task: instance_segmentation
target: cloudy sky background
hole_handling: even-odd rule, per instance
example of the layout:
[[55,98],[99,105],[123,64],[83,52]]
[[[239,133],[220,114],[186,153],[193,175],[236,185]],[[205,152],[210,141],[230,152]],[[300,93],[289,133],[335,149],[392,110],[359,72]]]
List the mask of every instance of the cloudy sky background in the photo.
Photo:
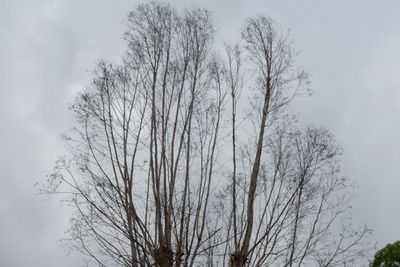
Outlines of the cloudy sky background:
[[[67,132],[71,124],[71,118],[66,106],[77,92],[89,84],[93,68],[98,59],[118,60],[124,49],[122,35],[125,29],[126,14],[138,1],[126,0],[107,1],[103,0],[0,0],[0,240],[0,266],[11,267],[23,266],[46,267],[61,267],[76,266],[75,255],[68,256],[60,241],[68,224],[68,211],[60,207],[57,201],[46,201],[34,194],[34,183],[43,181],[59,155],[64,153],[61,134]],[[296,48],[301,51],[296,63],[311,74],[312,88],[317,91],[313,97],[297,99],[295,106],[302,122],[326,127],[332,130],[345,148],[343,160],[343,173],[358,183],[353,205],[355,221],[367,223],[374,231],[373,240],[380,246],[400,239],[400,206],[400,139],[400,1],[337,0],[333,1],[310,0],[294,1],[270,0],[250,1],[228,0],[203,0],[196,3],[213,11],[219,29],[217,41],[236,40],[239,35],[239,28],[245,18],[258,13],[266,13],[283,25],[291,29]],[[192,6],[196,1],[172,1],[177,8]]]

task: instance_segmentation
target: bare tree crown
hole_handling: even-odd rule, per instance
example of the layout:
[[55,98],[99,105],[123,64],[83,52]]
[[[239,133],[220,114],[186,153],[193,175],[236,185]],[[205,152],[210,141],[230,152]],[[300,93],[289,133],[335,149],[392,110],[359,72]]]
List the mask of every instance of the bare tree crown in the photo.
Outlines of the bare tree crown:
[[125,35],[128,48],[119,65],[99,61],[90,87],[79,95],[70,107],[76,118],[76,126],[67,141],[71,156],[58,161],[54,173],[49,176],[48,193],[63,192],[75,211],[69,232],[72,243],[97,266],[291,266],[336,266],[354,261],[363,256],[366,227],[356,231],[341,227],[347,214],[346,189],[348,182],[340,173],[339,162],[342,151],[328,129],[308,127],[300,130],[286,107],[297,94],[307,89],[307,75],[294,67],[295,54],[287,31],[267,16],[258,16],[248,19],[241,30],[241,40],[236,44],[227,44],[224,51],[220,53],[214,49],[214,22],[209,10],[191,9],[181,12],[162,2],[151,2],[139,5],[128,14],[128,30]]

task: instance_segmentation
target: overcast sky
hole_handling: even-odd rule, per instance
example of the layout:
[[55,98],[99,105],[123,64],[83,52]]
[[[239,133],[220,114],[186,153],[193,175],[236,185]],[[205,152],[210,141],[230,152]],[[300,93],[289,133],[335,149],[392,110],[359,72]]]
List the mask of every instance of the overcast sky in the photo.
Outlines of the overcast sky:
[[[60,135],[68,131],[72,121],[67,106],[75,94],[90,83],[90,73],[98,59],[117,60],[124,49],[124,43],[121,37],[125,29],[126,14],[139,1],[117,0],[0,0],[0,259],[0,266],[9,267],[31,266],[36,267],[63,267],[76,266],[73,255],[68,256],[60,241],[64,236],[68,221],[68,212],[55,201],[46,201],[34,194],[34,183],[43,181],[59,155],[65,153]],[[312,98],[300,98],[294,104],[302,122],[330,128],[344,146],[343,173],[357,182],[353,207],[356,221],[365,223],[374,230],[373,239],[380,246],[400,239],[400,193],[400,15],[400,1],[337,0],[333,1],[313,0],[282,1],[264,0],[257,1],[221,0],[187,1],[172,1],[177,8],[190,7],[195,3],[212,11],[219,29],[217,41],[237,39],[240,26],[246,17],[259,13],[267,14],[284,26],[290,28],[297,50],[302,51],[296,63],[311,74],[312,88],[317,92]]]

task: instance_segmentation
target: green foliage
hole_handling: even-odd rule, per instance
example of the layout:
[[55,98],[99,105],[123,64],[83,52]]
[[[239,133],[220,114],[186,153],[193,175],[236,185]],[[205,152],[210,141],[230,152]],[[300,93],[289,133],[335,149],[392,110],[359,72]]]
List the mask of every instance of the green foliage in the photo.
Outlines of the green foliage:
[[376,253],[373,261],[370,265],[370,267],[391,267],[400,266],[400,241],[398,241],[392,244],[388,244],[383,248]]

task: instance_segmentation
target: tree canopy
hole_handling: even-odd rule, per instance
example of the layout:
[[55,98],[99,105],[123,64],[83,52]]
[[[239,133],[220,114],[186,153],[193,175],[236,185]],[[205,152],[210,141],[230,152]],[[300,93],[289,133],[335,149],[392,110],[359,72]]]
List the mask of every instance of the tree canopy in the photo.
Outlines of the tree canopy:
[[373,262],[369,265],[372,267],[393,267],[400,266],[400,241],[395,242],[387,244],[386,246],[377,252],[376,253]]
[[163,2],[149,2],[138,6],[128,14],[128,29],[125,35],[127,50],[119,63],[99,62],[91,85],[79,94],[70,108],[77,121],[66,140],[71,154],[59,160],[49,179],[47,193],[61,193],[75,209],[69,232],[70,238],[75,247],[99,266],[177,266],[286,266],[336,266],[348,262],[355,262],[364,256],[364,240],[369,231],[365,226],[351,228],[349,219],[348,190],[351,184],[340,172],[341,148],[330,131],[324,128],[299,126],[289,107],[292,100],[308,92],[308,75],[295,65],[295,51],[287,30],[267,16],[257,15],[245,21],[241,30],[241,39],[235,44],[226,44],[223,51],[215,47],[215,28],[212,15],[208,10],[196,8],[180,11]]

